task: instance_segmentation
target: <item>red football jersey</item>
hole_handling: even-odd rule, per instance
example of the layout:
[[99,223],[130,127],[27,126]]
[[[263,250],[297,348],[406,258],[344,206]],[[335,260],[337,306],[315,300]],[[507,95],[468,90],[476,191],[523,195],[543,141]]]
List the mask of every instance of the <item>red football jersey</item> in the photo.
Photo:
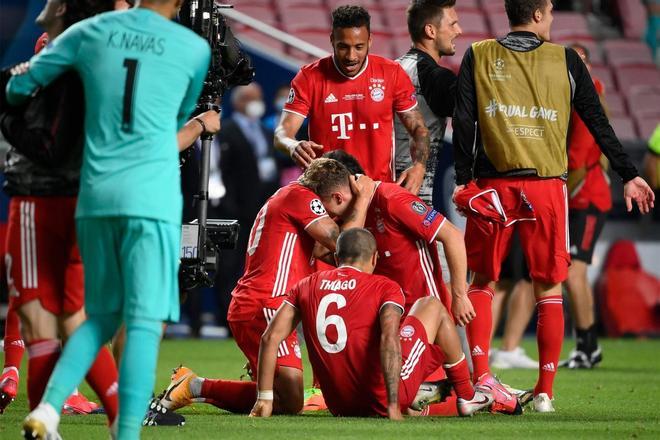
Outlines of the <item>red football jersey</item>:
[[390,183],[380,182],[376,190],[368,210],[365,226],[376,238],[379,257],[375,273],[383,275],[397,282],[403,289],[406,299],[406,311],[420,297],[431,296],[438,297],[449,310],[452,301],[442,279],[442,271],[437,246],[435,242],[436,236],[446,220],[443,215],[428,206],[417,197],[398,185]]
[[415,89],[409,77],[397,62],[375,55],[369,55],[362,70],[354,77],[346,77],[335,64],[333,56],[329,56],[303,67],[292,81],[290,96],[283,110],[309,118],[309,139],[324,146],[324,152],[340,149],[354,155],[371,178],[390,182],[395,180],[394,158],[393,120],[395,112],[407,112],[417,105]]
[[335,416],[348,415],[357,416],[386,415],[387,398],[380,360],[380,336],[379,311],[387,303],[395,304],[403,310],[404,297],[400,287],[394,282],[382,276],[367,274],[347,265],[333,270],[315,273],[299,282],[291,291],[285,301],[299,310],[310,361],[330,412]]
[[[568,160],[568,169],[572,170],[577,168],[586,167],[587,173],[583,181],[569,197],[569,209],[587,209],[591,203],[599,210],[604,212],[610,210],[612,206],[612,200],[608,177],[599,162],[602,153],[595,140],[589,131],[586,125],[575,111],[572,111],[570,123],[571,127],[569,137]],[[594,78],[594,85],[599,95],[604,94],[604,87],[600,80]]]
[[229,310],[229,319],[237,321],[251,319],[264,308],[277,309],[289,288],[299,280],[313,272],[311,261],[315,240],[304,231],[315,221],[328,216],[318,196],[309,189],[294,181],[278,191],[270,197],[258,213],[251,230],[246,255],[244,275],[240,278],[232,294],[233,298]]

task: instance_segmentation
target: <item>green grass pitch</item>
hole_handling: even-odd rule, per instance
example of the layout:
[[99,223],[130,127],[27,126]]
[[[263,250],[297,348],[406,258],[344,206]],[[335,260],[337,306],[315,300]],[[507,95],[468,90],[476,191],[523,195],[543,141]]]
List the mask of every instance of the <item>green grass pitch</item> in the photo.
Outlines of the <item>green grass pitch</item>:
[[[351,438],[388,439],[459,438],[463,439],[524,438],[569,438],[573,439],[592,438],[660,438],[660,341],[604,340],[604,363],[593,371],[559,371],[555,387],[555,414],[535,414],[529,411],[518,417],[482,414],[467,419],[431,418],[409,418],[400,424],[378,419],[335,419],[325,412],[309,413],[295,417],[274,417],[270,419],[250,419],[245,416],[224,413],[209,405],[197,405],[181,410],[187,420],[185,427],[144,428],[143,439],[269,439],[347,439]],[[163,341],[157,375],[157,392],[167,385],[172,367],[184,363],[202,376],[238,379],[242,373],[243,356],[232,341],[192,341]],[[65,439],[108,439],[104,416],[64,416],[59,429]],[[24,367],[18,398],[0,418],[0,439],[19,438],[21,420],[27,413]],[[508,370],[499,373],[503,381],[517,387],[524,388],[533,386],[536,372],[527,370]],[[530,339],[523,343],[529,353],[535,353],[535,341]],[[86,384],[80,388],[89,398],[95,397]],[[310,382],[311,371],[306,364],[306,385]],[[574,342],[568,339],[565,344],[565,355]]]

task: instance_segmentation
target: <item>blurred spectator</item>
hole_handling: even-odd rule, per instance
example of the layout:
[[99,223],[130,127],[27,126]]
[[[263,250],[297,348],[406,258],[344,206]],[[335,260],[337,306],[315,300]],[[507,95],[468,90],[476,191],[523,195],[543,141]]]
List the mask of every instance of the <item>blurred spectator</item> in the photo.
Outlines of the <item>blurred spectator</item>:
[[645,40],[650,47],[656,64],[660,62],[658,48],[660,40],[660,0],[643,0],[647,10],[648,22]]
[[290,88],[289,84],[283,84],[278,87],[275,93],[272,104],[275,111],[269,115],[264,118],[264,125],[268,130],[273,131],[279,122],[281,115],[281,113],[288,98],[290,92]]
[[273,144],[273,133],[266,128],[261,121],[265,108],[261,87],[256,82],[246,86],[236,88],[231,96],[231,104],[234,110],[230,118],[222,122],[223,131],[218,135],[219,155],[219,166],[226,193],[219,206],[219,215],[223,218],[238,219],[241,226],[237,248],[232,251],[222,252],[221,264],[216,291],[220,294],[221,320],[224,320],[231,292],[243,270],[243,263],[251,227],[257,213],[263,204],[279,187],[279,167],[275,158]]

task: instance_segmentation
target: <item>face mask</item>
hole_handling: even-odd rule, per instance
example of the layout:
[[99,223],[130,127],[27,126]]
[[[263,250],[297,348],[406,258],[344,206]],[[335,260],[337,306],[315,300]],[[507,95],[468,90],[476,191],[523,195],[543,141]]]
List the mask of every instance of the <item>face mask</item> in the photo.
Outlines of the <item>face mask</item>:
[[245,114],[249,117],[253,119],[260,119],[264,115],[265,111],[265,105],[263,101],[259,100],[254,100],[247,103],[245,110]]
[[278,98],[274,103],[276,110],[281,111],[283,110],[284,106],[287,101],[287,97],[280,97],[282,98]]

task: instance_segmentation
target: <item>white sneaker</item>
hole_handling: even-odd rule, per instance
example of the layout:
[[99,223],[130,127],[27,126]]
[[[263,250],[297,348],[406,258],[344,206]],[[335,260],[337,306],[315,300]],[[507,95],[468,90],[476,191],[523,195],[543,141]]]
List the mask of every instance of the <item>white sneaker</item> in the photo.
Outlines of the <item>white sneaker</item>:
[[498,369],[538,369],[539,365],[538,362],[526,355],[525,351],[522,347],[518,347],[511,351],[499,350],[493,350],[490,360],[491,362],[491,367]]
[[470,400],[465,400],[461,398],[457,398],[457,407],[459,415],[463,417],[472,416],[476,412],[482,409],[487,408],[491,405],[494,399],[493,395],[487,391],[475,388],[475,392],[473,398]]
[[26,440],[60,440],[62,439],[58,431],[60,416],[50,404],[46,403],[41,403],[24,419],[22,434]]
[[555,412],[554,405],[553,407],[552,401],[546,393],[540,393],[533,397],[533,407],[534,411],[544,413],[551,412]]

